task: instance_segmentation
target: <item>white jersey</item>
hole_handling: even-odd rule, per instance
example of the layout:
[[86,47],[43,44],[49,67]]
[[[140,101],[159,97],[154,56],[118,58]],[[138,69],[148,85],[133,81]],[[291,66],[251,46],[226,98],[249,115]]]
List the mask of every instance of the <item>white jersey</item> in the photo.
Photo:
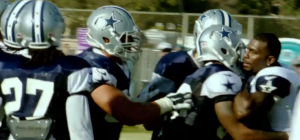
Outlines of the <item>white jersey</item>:
[[298,95],[295,102],[293,114],[292,118],[292,122],[291,131],[289,136],[289,140],[300,140],[300,134],[298,133],[300,129],[300,96]]
[[[236,74],[231,71],[220,71],[215,73],[214,73],[211,75],[203,82],[201,91],[199,96],[204,96],[209,98],[210,99],[219,100],[217,99],[219,96],[223,96],[230,95],[228,96],[235,95],[241,90],[242,86],[242,82],[240,78]],[[197,87],[192,87],[193,83],[194,82],[191,83],[183,83],[177,92],[179,93],[190,92],[194,92],[192,91],[196,89],[192,89]],[[218,101],[214,102],[217,103]]]
[[257,91],[268,93],[274,95],[275,104],[270,111],[268,115],[272,130],[275,131],[289,132],[290,130],[292,113],[295,100],[298,90],[299,83],[299,79],[297,73],[289,69],[283,67],[276,66],[270,67],[264,69],[260,71],[250,83],[250,87],[251,93],[255,93]]

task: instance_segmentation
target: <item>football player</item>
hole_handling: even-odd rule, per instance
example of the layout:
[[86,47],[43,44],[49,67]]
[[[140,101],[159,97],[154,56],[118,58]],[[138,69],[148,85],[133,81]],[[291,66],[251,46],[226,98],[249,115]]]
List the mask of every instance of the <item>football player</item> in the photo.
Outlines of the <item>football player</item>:
[[[167,97],[158,100],[153,103],[147,104],[132,102],[128,99],[128,93],[130,78],[129,72],[124,62],[126,60],[136,61],[139,57],[140,49],[140,40],[139,36],[140,32],[129,13],[121,7],[113,6],[104,6],[95,10],[89,17],[87,22],[88,30],[88,37],[87,42],[94,47],[79,55],[89,61],[93,66],[93,68],[81,70],[70,75],[68,80],[72,81],[72,93],[83,92],[79,94],[69,97],[67,101],[67,108],[78,108],[76,109],[67,109],[67,113],[69,128],[71,135],[71,139],[83,139],[87,140],[100,139],[118,139],[120,130],[119,125],[123,124],[128,125],[142,124],[155,119],[161,115],[174,109],[189,108],[191,100],[188,94],[171,94]],[[108,123],[116,122],[116,128],[109,128],[114,126]],[[158,89],[150,92],[160,92]],[[83,93],[88,90],[90,94]],[[87,105],[81,105],[84,103],[90,103]]]
[[204,137],[208,139],[214,139],[219,140],[224,138],[225,131],[222,126],[224,126],[226,130],[235,140],[254,139],[280,139],[285,137],[284,133],[272,132],[268,132],[257,130],[253,130],[248,128],[238,121],[235,117],[232,106],[234,98],[238,92],[242,89],[242,80],[239,78],[243,76],[241,68],[241,63],[245,46],[236,32],[232,29],[226,26],[216,25],[217,26],[212,26],[203,31],[203,32],[197,41],[197,45],[202,54],[197,59],[203,67],[199,68],[195,73],[187,77],[177,92],[180,93],[193,92],[194,106],[193,110],[188,113],[187,117],[179,117],[175,120],[171,120],[169,125],[170,129],[166,127],[163,131],[164,139],[198,139]]
[[[25,61],[14,61],[14,59],[8,59],[9,65],[15,65],[19,62],[18,69],[1,69],[0,76],[1,88],[0,92],[4,102],[4,107],[6,115],[6,125],[9,129],[10,133],[9,140],[20,139],[47,139],[66,140],[70,139],[67,126],[65,107],[66,100],[69,95],[67,87],[67,75],[74,71],[90,66],[86,61],[74,56],[65,56],[61,51],[57,50],[65,28],[64,20],[57,7],[51,2],[39,0],[35,1],[27,0],[20,0],[14,2],[7,8],[2,16],[1,23],[2,34],[4,38],[4,43],[8,48],[21,49],[28,46],[32,58]],[[20,55],[16,55],[6,54],[20,58]]]
[[[89,27],[88,37],[87,41],[92,47],[84,51],[80,54],[78,56],[84,59],[90,63],[94,67],[101,68],[106,67],[103,65],[112,65],[110,63],[104,64],[103,61],[106,61],[105,54],[116,62],[114,62],[118,67],[118,72],[122,79],[118,79],[123,85],[122,89],[125,95],[129,97],[129,92],[130,76],[131,74],[127,64],[128,61],[134,62],[134,61],[138,60],[141,51],[140,46],[140,32],[138,28],[135,24],[130,14],[126,10],[118,6],[110,5],[108,6],[104,6],[95,11],[90,17],[87,22]],[[111,133],[106,136],[106,138],[111,140],[118,139],[122,128],[122,124],[118,122],[114,119],[106,115],[107,121],[106,131]],[[99,27],[94,25],[93,20],[97,20],[100,16],[106,16],[105,19],[106,25],[107,30],[94,30]],[[115,32],[120,35],[113,35],[110,30],[112,29]],[[126,23],[130,23],[131,27],[126,27]],[[106,52],[100,51],[100,49],[106,49]],[[102,20],[100,24],[105,24]],[[99,38],[98,42],[94,41]],[[147,96],[147,98],[151,98],[151,96]]]
[[254,76],[248,86],[248,90],[244,90],[238,94],[235,99],[235,105],[234,103],[236,117],[240,120],[249,121],[250,123],[257,120],[257,117],[261,117],[266,115],[269,121],[271,126],[271,130],[277,132],[284,132],[283,135],[287,137],[281,139],[288,139],[287,134],[290,130],[293,108],[298,90],[299,85],[300,85],[298,76],[296,72],[290,69],[283,67],[278,63],[278,59],[280,54],[281,48],[281,44],[277,36],[271,33],[263,33],[257,35],[252,39],[248,45],[248,49],[244,56],[243,66],[245,71],[252,73]]
[[[151,79],[150,83],[142,90],[141,95],[147,94],[150,91],[156,89],[160,89],[160,95],[157,95],[156,98],[162,97],[171,92],[177,91],[179,87],[187,76],[195,72],[199,67],[199,63],[195,60],[201,52],[196,48],[187,52],[185,51],[172,52],[168,54],[161,58],[157,64]],[[217,9],[213,9],[205,12],[195,21],[194,32],[195,45],[197,36],[201,34],[203,30],[213,25],[224,25],[233,28],[238,34],[242,34],[242,27],[236,20],[232,18],[230,14],[223,10]],[[157,123],[152,122],[148,124],[150,125],[145,125],[146,129],[151,130],[155,129],[153,135],[153,139],[159,135],[160,127],[157,128]]]
[[[3,41],[3,37],[1,33],[0,34],[0,69],[14,69],[18,67],[18,65],[21,61],[25,61],[26,60],[22,57],[6,53],[5,52],[7,47],[4,45]],[[1,108],[0,111],[0,139],[7,139],[8,135],[9,135],[9,131],[8,131],[4,121],[5,121],[5,113],[3,108]],[[7,0],[0,0],[0,17],[1,17],[5,10],[8,6],[11,3]],[[0,98],[0,105],[2,105],[2,98]]]
[[242,85],[240,77],[242,72],[239,68],[239,62],[241,61],[242,53],[245,47],[235,30],[225,25],[212,25],[203,31],[196,41],[197,49],[199,51],[197,60],[202,67],[192,74],[186,77],[178,92],[193,92],[195,109],[191,112],[189,114],[187,119],[180,117],[174,120],[171,120],[164,123],[169,123],[163,129],[163,139],[188,139],[186,140],[199,139],[200,137],[204,137],[207,139],[219,139],[217,136],[217,131],[220,125],[217,118],[214,108],[223,103],[224,102],[231,101],[237,92],[241,89]]
[[[0,69],[10,68],[11,69],[17,68],[18,66],[17,64],[21,63],[26,59],[22,59],[25,58],[21,56],[17,56],[10,53],[8,53],[7,48],[4,43],[6,40],[6,38],[3,38],[2,34],[1,33],[0,48]],[[0,9],[1,21],[3,21],[7,20],[7,16],[9,12],[9,10],[6,10],[8,6],[11,3],[7,0],[0,0]],[[3,33],[4,29],[4,28],[1,28]],[[4,22],[1,22],[1,24],[3,23],[4,25]],[[18,50],[20,49],[16,49],[14,50]],[[14,51],[9,51],[12,52]]]
[[[8,48],[6,47],[3,42],[3,37],[0,33],[0,55],[5,52],[7,53],[16,54],[23,55],[25,57],[30,58],[30,56],[28,54],[28,50],[26,49],[21,49],[23,50]],[[8,6],[10,3],[10,1],[8,0],[0,0],[0,17],[1,17],[4,11]],[[4,54],[2,55],[6,55],[8,54]]]
[[[161,58],[157,64],[153,74],[151,82],[142,90],[141,95],[149,92],[149,89],[160,89],[161,93],[165,94],[176,91],[182,83],[186,77],[194,72],[199,68],[199,64],[197,63],[196,59],[200,53],[196,46],[195,49],[188,52],[184,51],[173,52],[168,54]],[[213,25],[224,25],[234,29],[240,35],[242,31],[242,26],[236,20],[232,18],[230,14],[223,10],[217,9],[213,9],[205,12],[195,21],[194,31],[195,45],[196,43],[196,39],[199,34],[205,29]],[[165,88],[166,85],[169,88]]]

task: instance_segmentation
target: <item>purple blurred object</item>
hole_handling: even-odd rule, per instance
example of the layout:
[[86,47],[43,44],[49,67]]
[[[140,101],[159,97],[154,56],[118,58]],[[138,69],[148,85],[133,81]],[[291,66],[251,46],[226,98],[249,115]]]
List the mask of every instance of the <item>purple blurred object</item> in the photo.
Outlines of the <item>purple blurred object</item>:
[[85,28],[77,28],[77,33],[78,45],[78,49],[82,51],[83,50],[85,50],[89,48],[91,46],[87,43],[86,38],[87,40],[87,30],[89,29]]

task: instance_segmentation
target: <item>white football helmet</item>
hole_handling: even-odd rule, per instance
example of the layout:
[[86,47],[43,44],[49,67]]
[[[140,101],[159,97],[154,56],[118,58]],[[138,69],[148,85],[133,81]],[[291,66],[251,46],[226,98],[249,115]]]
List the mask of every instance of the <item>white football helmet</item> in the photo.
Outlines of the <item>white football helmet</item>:
[[3,13],[10,3],[10,1],[8,0],[0,0],[0,15],[1,17]]
[[242,26],[237,20],[233,19],[231,15],[227,12],[223,10],[219,9],[211,9],[213,10],[209,10],[200,15],[198,19],[195,21],[194,30],[194,41],[196,42],[197,35],[200,35],[202,32],[204,30],[212,25],[224,25],[233,28],[239,35],[242,34]]
[[197,61],[203,66],[204,62],[213,61],[217,61],[222,63],[227,67],[237,74],[241,76],[243,76],[242,71],[242,66],[243,56],[246,49],[246,47],[240,37],[236,32],[235,30],[227,26],[223,25],[212,25],[203,31],[201,35],[197,37],[197,45],[196,43],[198,54]]
[[88,30],[88,34],[87,43],[92,46],[105,50],[108,54],[116,56],[124,60],[134,61],[138,59],[140,54],[141,48],[140,31],[134,22],[130,14],[124,9],[120,7],[116,6],[103,6],[94,11],[89,17],[87,22]]
[[4,42],[7,46],[15,48],[22,48],[26,47],[36,49],[44,49],[53,46],[59,47],[61,39],[65,30],[65,25],[64,20],[56,5],[51,2],[42,0],[18,0],[13,3],[6,9],[1,18],[1,22],[2,34],[4,38]]

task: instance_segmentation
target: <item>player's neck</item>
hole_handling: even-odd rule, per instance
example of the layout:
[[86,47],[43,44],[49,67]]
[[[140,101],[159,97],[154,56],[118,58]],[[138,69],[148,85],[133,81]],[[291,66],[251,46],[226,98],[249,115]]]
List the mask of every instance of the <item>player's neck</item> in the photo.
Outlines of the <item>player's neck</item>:
[[196,58],[197,58],[198,54],[196,50],[194,48],[193,53],[193,57]]
[[119,64],[123,64],[123,62],[121,58],[108,54],[106,51],[100,50],[103,54],[105,56]]

